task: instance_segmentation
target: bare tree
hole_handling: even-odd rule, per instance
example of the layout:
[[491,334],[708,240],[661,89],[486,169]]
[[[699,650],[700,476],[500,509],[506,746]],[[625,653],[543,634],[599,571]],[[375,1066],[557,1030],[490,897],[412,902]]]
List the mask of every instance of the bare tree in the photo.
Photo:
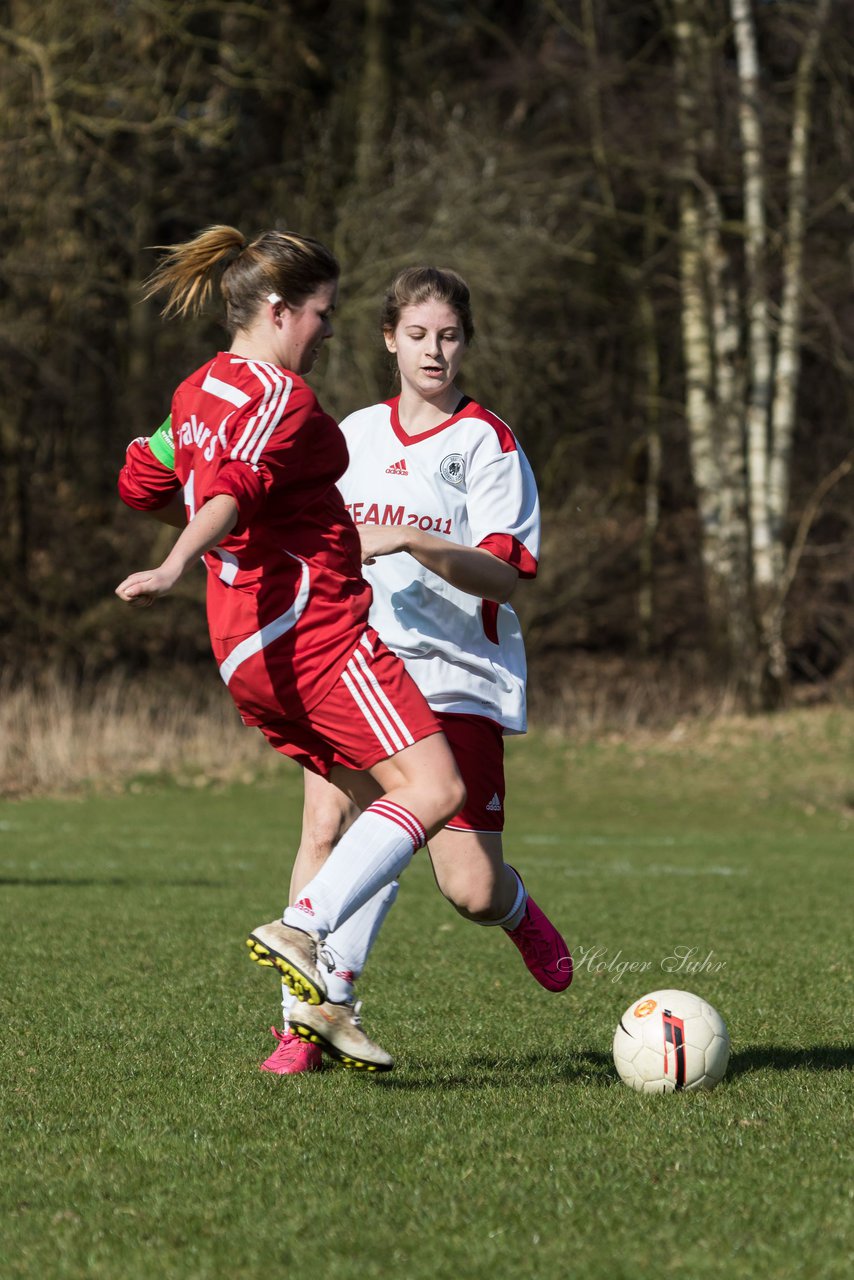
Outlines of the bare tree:
[[[771,705],[784,695],[788,669],[782,627],[786,580],[785,533],[798,376],[811,94],[820,39],[830,11],[830,0],[823,0],[803,11],[806,27],[797,64],[789,146],[787,216],[779,234],[783,296],[776,304],[769,281],[765,143],[763,136],[759,63],[751,0],[730,0],[737,82],[738,123],[742,158],[742,214],[740,223],[729,224],[715,180],[715,148],[720,145],[705,110],[711,97],[712,59],[719,57],[720,31],[709,33],[706,11],[694,0],[673,0],[673,26],[683,174],[680,190],[680,220],[683,347],[686,367],[686,415],[702,529],[702,548],[710,615],[730,672],[748,706]],[[743,249],[743,276],[735,254],[739,238]]]
[[[163,418],[174,383],[222,337],[216,321],[164,326],[139,299],[138,283],[155,262],[149,246],[181,239],[212,220],[232,221],[248,233],[272,224],[315,233],[337,247],[344,265],[337,337],[315,375],[325,405],[340,414],[391,391],[391,373],[377,329],[379,295],[398,266],[426,259],[457,267],[473,285],[479,334],[465,369],[465,386],[514,426],[540,475],[548,542],[540,580],[525,601],[532,650],[561,670],[579,654],[701,664],[712,649],[754,704],[783,686],[786,663],[817,676],[836,669],[854,628],[844,433],[854,382],[847,258],[854,128],[848,83],[854,20],[850,6],[799,0],[750,6],[739,0],[520,0],[442,0],[427,11],[379,0],[312,4],[183,0],[91,5],[82,0],[0,3],[0,221],[0,458],[5,539],[0,543],[2,656],[16,658],[22,633],[44,652],[145,661],[179,631],[189,657],[206,643],[183,620],[121,638],[107,597],[121,550],[148,533],[117,506],[113,478],[127,440]],[[680,110],[674,113],[674,46]]]

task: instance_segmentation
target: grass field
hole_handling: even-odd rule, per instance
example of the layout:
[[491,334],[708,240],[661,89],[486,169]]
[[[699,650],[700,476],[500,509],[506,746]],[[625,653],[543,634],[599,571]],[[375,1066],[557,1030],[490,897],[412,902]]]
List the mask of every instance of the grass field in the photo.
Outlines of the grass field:
[[[143,777],[123,794],[0,804],[2,911],[2,1119],[0,1274],[4,1277],[170,1278],[267,1276],[469,1278],[569,1276],[573,1280],[840,1277],[854,1275],[852,886],[854,714],[839,708],[574,746],[535,736],[510,745],[508,854],[574,943],[578,975],[565,997],[539,991],[502,935],[463,923],[435,892],[423,854],[410,869],[362,986],[366,1027],[398,1060],[389,1077],[365,1079],[336,1068],[306,1079],[264,1078],[255,1066],[269,1051],[278,1001],[275,978],[247,962],[245,932],[277,912],[298,829],[299,773],[283,764],[278,784],[185,787]],[[686,987],[711,1000],[728,1021],[734,1049],[727,1078],[712,1094],[641,1097],[617,1082],[609,1054],[614,1025],[633,998],[660,986]],[[699,971],[679,966],[689,952]]]

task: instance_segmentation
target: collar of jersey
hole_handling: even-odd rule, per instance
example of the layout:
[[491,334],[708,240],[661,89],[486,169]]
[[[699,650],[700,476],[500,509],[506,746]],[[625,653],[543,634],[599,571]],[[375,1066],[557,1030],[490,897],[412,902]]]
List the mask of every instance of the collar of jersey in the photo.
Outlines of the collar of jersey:
[[462,418],[469,414],[474,402],[469,398],[465,398],[464,403],[456,412],[444,421],[436,426],[420,433],[411,435],[407,433],[401,424],[399,416],[399,405],[400,397],[398,396],[386,402],[391,409],[391,426],[397,438],[405,445],[412,445],[446,430]]

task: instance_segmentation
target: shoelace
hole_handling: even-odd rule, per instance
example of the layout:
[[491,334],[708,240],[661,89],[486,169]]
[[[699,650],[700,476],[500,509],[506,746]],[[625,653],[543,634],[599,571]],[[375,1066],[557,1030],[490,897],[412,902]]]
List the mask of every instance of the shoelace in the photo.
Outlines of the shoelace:
[[285,1047],[285,1052],[290,1051],[290,1056],[299,1051],[304,1047],[303,1043],[298,1037],[294,1036],[288,1031],[281,1031],[272,1025],[270,1029],[274,1037],[279,1041],[279,1045],[273,1054],[278,1054],[283,1051],[283,1047]]

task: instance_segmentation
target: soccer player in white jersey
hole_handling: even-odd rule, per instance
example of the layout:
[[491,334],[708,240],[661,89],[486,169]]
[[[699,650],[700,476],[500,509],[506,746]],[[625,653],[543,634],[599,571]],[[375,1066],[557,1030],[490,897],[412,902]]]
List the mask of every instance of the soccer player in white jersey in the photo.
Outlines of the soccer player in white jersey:
[[[469,289],[455,272],[417,266],[400,272],[390,287],[383,309],[382,332],[400,372],[400,394],[354,413],[341,424],[351,460],[338,486],[360,533],[364,571],[374,590],[370,619],[385,642],[402,659],[444,729],[467,790],[466,806],[430,839],[429,852],[438,886],[459,912],[476,923],[500,927],[517,946],[534,978],[549,991],[563,991],[572,979],[572,958],[560,934],[528,895],[518,874],[503,859],[504,796],[503,735],[525,732],[525,652],[518,620],[508,601],[520,579],[536,575],[539,544],[539,505],[533,473],[511,430],[500,418],[459,391],[455,380],[473,333]],[[313,909],[305,887],[359,814],[353,803],[325,778],[306,772],[303,835],[291,882],[292,920]],[[326,937],[327,987],[333,1000],[349,993],[397,889],[394,883],[366,903],[339,931]],[[285,1032],[274,1031],[280,1044],[261,1068],[280,1075],[318,1069],[326,1042],[320,1013],[285,991]]]

